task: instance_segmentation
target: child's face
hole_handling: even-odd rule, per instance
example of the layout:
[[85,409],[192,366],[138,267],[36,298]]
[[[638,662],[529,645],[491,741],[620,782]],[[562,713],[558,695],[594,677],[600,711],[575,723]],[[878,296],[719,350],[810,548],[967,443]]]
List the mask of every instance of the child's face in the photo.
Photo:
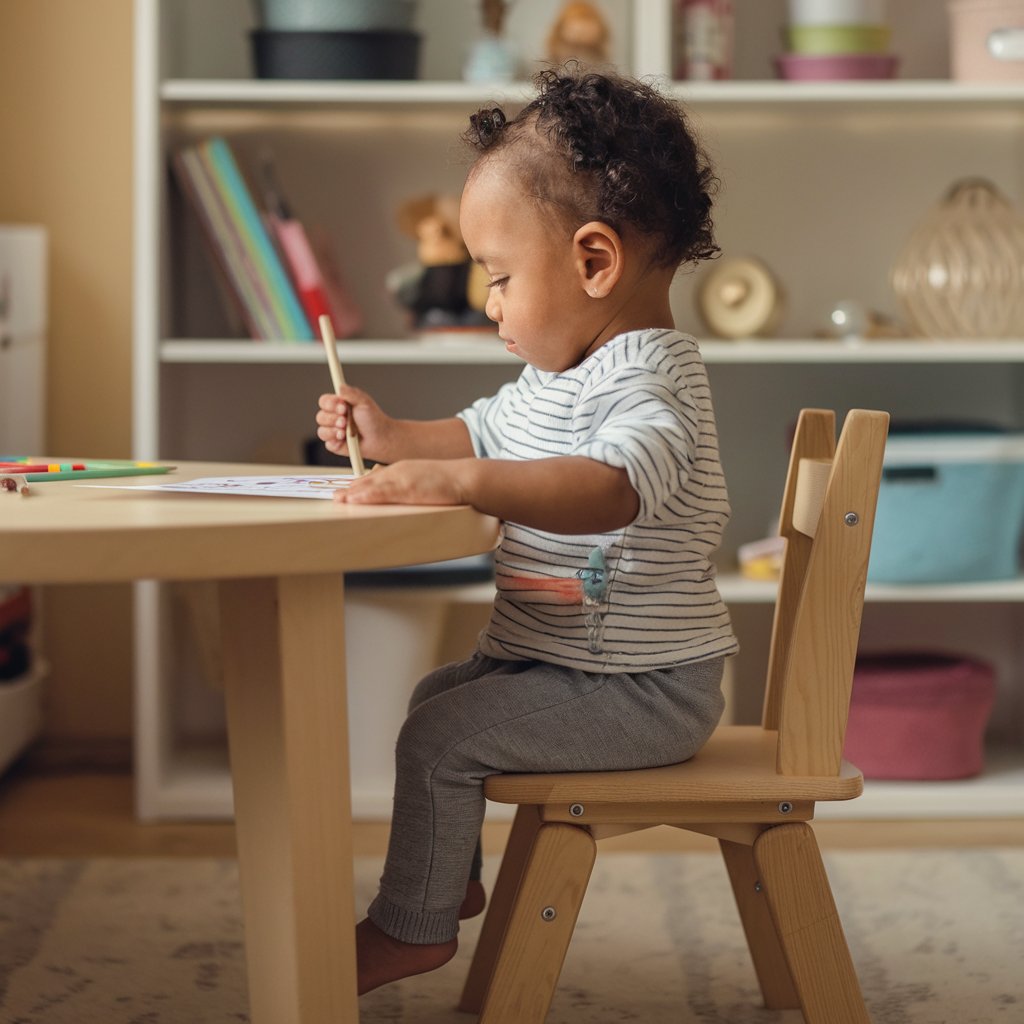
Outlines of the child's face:
[[595,346],[600,325],[592,322],[595,316],[575,260],[572,233],[554,213],[546,217],[544,207],[524,195],[514,177],[499,159],[480,164],[471,174],[463,192],[460,219],[464,241],[472,258],[486,269],[490,282],[485,313],[498,324],[499,334],[509,350],[541,370],[559,372],[578,364]]

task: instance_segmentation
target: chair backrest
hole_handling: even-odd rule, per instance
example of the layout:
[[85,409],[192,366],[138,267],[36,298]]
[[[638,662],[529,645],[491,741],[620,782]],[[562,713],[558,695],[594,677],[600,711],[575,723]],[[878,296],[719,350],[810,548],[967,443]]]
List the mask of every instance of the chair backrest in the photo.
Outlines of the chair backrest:
[[889,415],[881,411],[853,410],[848,413],[838,444],[835,440],[835,415],[829,410],[802,409],[794,438],[780,517],[780,533],[787,541],[774,618],[762,726],[779,732],[777,772],[789,775],[835,776],[840,771],[871,542]]

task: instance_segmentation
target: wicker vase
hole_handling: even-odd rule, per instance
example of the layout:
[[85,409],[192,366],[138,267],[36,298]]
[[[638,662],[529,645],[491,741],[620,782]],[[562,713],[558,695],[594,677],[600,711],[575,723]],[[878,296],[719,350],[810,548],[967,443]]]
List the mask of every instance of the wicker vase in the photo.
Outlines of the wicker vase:
[[1024,338],[1024,220],[992,183],[981,179],[967,179],[956,182],[943,200],[912,233],[894,265],[890,281],[916,329],[929,338]]

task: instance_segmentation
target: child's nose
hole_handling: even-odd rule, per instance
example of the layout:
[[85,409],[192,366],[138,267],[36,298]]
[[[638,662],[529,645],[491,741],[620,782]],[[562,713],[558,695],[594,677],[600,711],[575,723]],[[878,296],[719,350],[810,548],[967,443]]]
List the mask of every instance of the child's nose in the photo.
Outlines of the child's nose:
[[488,293],[484,311],[486,316],[497,323],[501,322],[499,297],[495,289],[491,289]]

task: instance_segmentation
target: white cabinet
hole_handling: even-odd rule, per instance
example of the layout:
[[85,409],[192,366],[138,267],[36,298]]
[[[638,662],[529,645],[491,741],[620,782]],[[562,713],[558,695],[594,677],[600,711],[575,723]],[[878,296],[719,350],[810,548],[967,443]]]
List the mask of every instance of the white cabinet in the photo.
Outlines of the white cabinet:
[[[942,417],[981,418],[1024,430],[1024,339],[986,343],[905,341],[850,344],[813,340],[833,302],[853,297],[884,313],[899,314],[887,280],[891,260],[911,229],[956,177],[985,174],[1016,201],[1024,201],[1024,86],[950,83],[944,8],[928,0],[890,0],[893,47],[903,55],[904,78],[890,82],[799,84],[769,80],[785,3],[739,0],[736,81],[671,86],[689,106],[723,181],[717,214],[718,238],[727,254],[754,254],[772,266],[787,294],[779,340],[701,343],[711,375],[734,514],[721,556],[722,585],[743,644],[730,694],[735,717],[755,719],[774,588],[744,581],[734,572],[737,545],[765,534],[776,509],[786,458],[786,431],[801,406],[886,408],[899,420]],[[456,140],[469,113],[492,98],[521,102],[529,86],[479,86],[453,81],[473,31],[475,3],[420,0],[426,45],[422,82],[256,82],[249,77],[245,33],[250,8],[241,0],[210,5],[193,0],[137,0],[137,293],[135,335],[135,453],[138,458],[300,459],[300,440],[312,433],[312,401],[329,384],[319,347],[231,339],[195,223],[170,184],[165,157],[174,147],[215,132],[227,136],[245,163],[269,146],[297,212],[329,233],[350,284],[366,308],[366,337],[342,343],[347,376],[404,416],[444,416],[517,374],[517,364],[499,346],[480,341],[435,346],[410,339],[382,284],[387,271],[412,257],[410,245],[392,225],[398,202],[419,192],[459,190],[467,161]],[[986,774],[961,784],[869,784],[864,798],[831,813],[865,816],[1016,816],[1024,776],[1024,579],[996,583],[924,588],[869,586],[863,636],[865,649],[913,646],[957,650],[987,657],[997,665],[999,692]],[[220,697],[204,683],[201,666],[184,663],[177,632],[189,627],[169,589],[139,586],[137,675],[139,811],[145,817],[228,813]],[[669,70],[669,0],[604,3],[617,30],[616,58],[632,72],[661,74]],[[524,0],[513,9],[525,49],[542,39],[550,5]],[[696,275],[680,275],[673,298],[678,324],[701,335],[692,299]],[[367,815],[385,811],[376,795],[360,792],[357,762],[354,807]],[[460,591],[464,607],[487,605],[486,586]],[[394,679],[397,694],[415,680]]]
[[[37,457],[44,453],[45,373],[47,306],[47,232],[38,225],[0,225],[0,458],[6,455]],[[38,651],[33,651],[29,670],[17,678],[0,680],[0,773],[38,735],[42,722],[43,663]],[[12,629],[15,622],[23,622],[28,615],[23,602],[37,597],[13,586],[0,586],[0,632]],[[2,495],[8,500],[21,500],[11,495]],[[39,632],[33,620],[33,634]]]
[[35,225],[0,225],[0,454],[40,455],[44,446],[46,325],[47,315],[47,234],[45,228]]

